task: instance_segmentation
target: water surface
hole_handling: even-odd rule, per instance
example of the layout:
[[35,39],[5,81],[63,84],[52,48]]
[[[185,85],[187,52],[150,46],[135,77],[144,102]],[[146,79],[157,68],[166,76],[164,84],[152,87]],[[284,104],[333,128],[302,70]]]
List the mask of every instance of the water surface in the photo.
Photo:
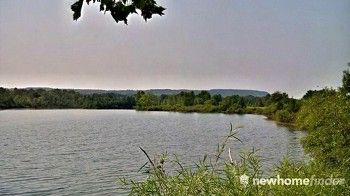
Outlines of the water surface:
[[243,126],[236,135],[243,141],[243,144],[231,140],[230,146],[235,157],[242,150],[258,149],[265,168],[277,163],[286,155],[296,159],[301,159],[303,154],[299,140],[305,133],[280,126],[271,121],[265,120],[263,116],[251,115],[202,114],[194,113],[156,112],[141,112],[130,110],[5,110],[0,112],[0,195],[12,194],[21,195],[44,195],[48,194],[71,195],[99,195],[117,193],[123,193],[117,182],[119,177],[123,177],[139,179],[145,177],[137,170],[146,162],[146,158],[139,149],[141,145],[150,155],[159,154],[166,151],[170,154],[174,153],[180,156],[185,165],[189,166],[205,154],[213,154],[217,145],[228,132],[231,122],[235,127]]

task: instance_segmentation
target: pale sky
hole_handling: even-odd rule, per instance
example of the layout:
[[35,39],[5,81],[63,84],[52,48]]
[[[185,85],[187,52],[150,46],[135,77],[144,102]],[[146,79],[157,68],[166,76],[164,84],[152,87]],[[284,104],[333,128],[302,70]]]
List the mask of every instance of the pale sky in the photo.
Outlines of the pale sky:
[[98,6],[84,6],[83,17],[76,22],[72,20],[70,6],[75,0],[0,0],[0,87],[37,87],[111,89],[142,89],[159,88],[194,89],[230,88],[264,90],[270,92],[278,90],[284,91],[298,98],[308,90],[327,86],[336,87],[340,85],[342,72],[350,60],[350,0],[227,0],[223,1],[203,0],[168,0],[156,1],[161,5],[166,7],[165,16],[157,16],[146,23],[138,16],[130,17],[129,25],[116,24],[108,13],[104,16],[99,10]]

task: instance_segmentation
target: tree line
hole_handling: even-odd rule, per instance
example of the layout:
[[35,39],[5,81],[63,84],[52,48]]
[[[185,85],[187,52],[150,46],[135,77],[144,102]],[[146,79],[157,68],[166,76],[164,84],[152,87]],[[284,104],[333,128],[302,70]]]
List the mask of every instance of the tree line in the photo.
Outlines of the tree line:
[[212,95],[206,91],[202,91],[196,95],[193,91],[188,92],[184,92],[174,95],[165,95],[157,96],[150,93],[140,91],[135,95],[136,105],[136,109],[140,110],[159,111],[168,111],[191,112],[219,112],[226,113],[247,114],[245,113],[254,114],[263,114],[271,118],[278,118],[279,121],[288,122],[292,121],[294,118],[293,113],[299,110],[302,101],[289,97],[288,94],[278,91],[263,97],[249,96],[240,96],[236,95],[223,97],[219,94]]
[[75,90],[49,89],[51,90],[41,89],[8,89],[0,87],[0,109],[24,108],[47,109],[79,108],[86,109],[131,109],[135,106],[135,101],[134,97],[116,94],[98,94],[84,95],[74,91]]

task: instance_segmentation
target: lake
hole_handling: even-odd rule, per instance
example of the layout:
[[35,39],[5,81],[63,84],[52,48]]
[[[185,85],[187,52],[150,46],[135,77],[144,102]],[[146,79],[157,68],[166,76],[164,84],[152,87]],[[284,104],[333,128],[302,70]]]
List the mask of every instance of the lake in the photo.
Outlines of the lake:
[[[299,141],[306,133],[281,126],[258,115],[240,115],[158,112],[143,112],[131,110],[2,110],[0,116],[0,195],[12,194],[19,195],[44,195],[48,194],[69,195],[97,195],[125,193],[118,183],[118,178],[123,177],[135,179],[141,179],[145,176],[137,170],[148,160],[138,147],[142,147],[151,155],[160,154],[165,152],[177,154],[185,165],[190,166],[206,154],[214,154],[217,145],[228,134],[231,122],[234,127],[244,126],[237,130],[237,137],[241,139],[243,143],[232,140],[229,145],[235,158],[240,151],[248,151],[254,148],[259,149],[258,153],[266,170],[279,162],[283,157],[288,155],[293,159],[299,160],[303,159],[303,150]],[[227,159],[227,152],[223,155]]]

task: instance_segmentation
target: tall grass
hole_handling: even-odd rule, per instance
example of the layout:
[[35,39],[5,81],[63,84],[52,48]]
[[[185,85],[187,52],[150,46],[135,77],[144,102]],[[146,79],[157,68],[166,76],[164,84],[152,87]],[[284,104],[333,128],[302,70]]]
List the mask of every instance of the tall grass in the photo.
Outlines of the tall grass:
[[[231,156],[230,149],[226,149],[227,145],[231,140],[240,141],[235,135],[235,130],[231,126],[230,131],[221,144],[219,144],[214,157],[210,157],[206,155],[197,163],[195,168],[187,167],[181,164],[176,156],[161,155],[151,159],[147,152],[141,148],[149,160],[143,169],[147,174],[147,178],[143,181],[139,182],[128,179],[121,180],[125,186],[129,188],[130,195],[345,195],[350,195],[349,184],[338,185],[334,186],[318,185],[309,186],[305,185],[294,186],[282,185],[257,185],[252,182],[252,179],[266,177],[276,177],[278,174],[280,178],[326,178],[335,177],[343,178],[345,174],[335,168],[332,169],[321,163],[313,160],[307,163],[295,162],[285,159],[273,168],[272,172],[267,174],[262,171],[261,166],[261,161],[254,151],[246,153],[240,153],[240,157],[238,161],[232,160]],[[242,184],[240,177],[243,175],[249,176],[249,184]],[[171,170],[167,170],[166,164],[172,165]],[[222,157],[225,153],[229,155],[227,160]]]

